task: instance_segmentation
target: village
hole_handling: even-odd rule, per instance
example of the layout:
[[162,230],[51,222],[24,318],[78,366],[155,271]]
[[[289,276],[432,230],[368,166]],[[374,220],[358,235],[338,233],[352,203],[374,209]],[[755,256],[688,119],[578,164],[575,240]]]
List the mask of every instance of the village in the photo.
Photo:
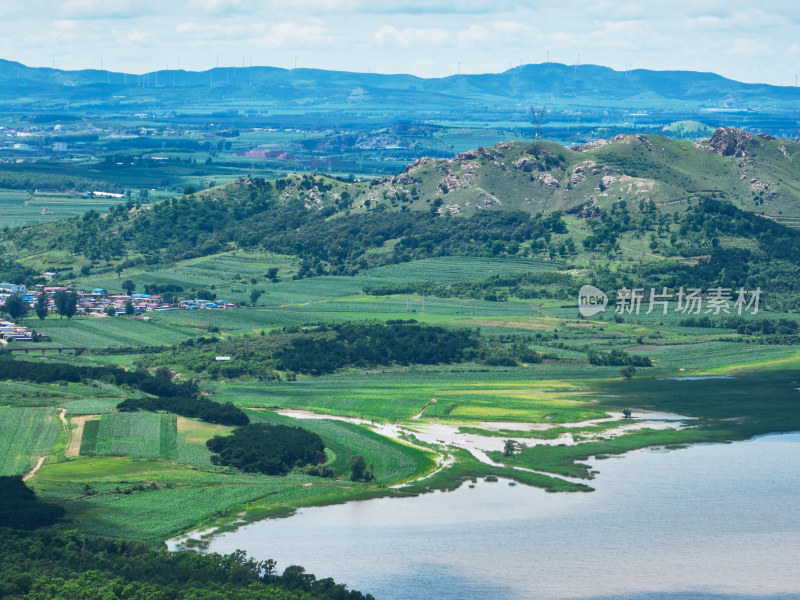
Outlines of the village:
[[[30,291],[25,285],[0,282],[0,306],[5,306],[10,297],[17,296],[23,301],[28,313],[35,312],[40,297],[44,296],[44,305],[49,313],[60,314],[57,303],[58,292],[69,293],[74,292],[74,311],[69,314],[85,315],[97,317],[130,316],[137,319],[149,320],[145,313],[152,312],[178,310],[219,310],[235,308],[237,304],[223,300],[189,299],[180,300],[159,295],[133,293],[129,294],[112,294],[102,288],[94,288],[90,292],[75,290],[62,286],[50,286],[38,284]],[[33,332],[30,328],[10,321],[0,320],[0,344],[5,345],[11,342],[28,342],[49,341],[48,336]]]

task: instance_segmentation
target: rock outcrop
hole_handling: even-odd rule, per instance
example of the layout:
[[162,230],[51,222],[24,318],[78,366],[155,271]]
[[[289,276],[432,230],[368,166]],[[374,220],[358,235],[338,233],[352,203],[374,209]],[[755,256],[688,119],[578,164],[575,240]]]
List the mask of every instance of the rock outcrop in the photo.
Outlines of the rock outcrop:
[[725,156],[746,157],[752,155],[752,150],[760,145],[756,137],[748,132],[732,127],[718,128],[708,141],[710,149],[720,156]]

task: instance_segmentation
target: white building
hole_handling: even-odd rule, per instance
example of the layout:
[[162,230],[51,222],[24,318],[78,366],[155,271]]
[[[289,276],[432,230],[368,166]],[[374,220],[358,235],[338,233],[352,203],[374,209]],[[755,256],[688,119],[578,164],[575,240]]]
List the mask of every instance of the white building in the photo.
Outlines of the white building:
[[2,282],[0,285],[0,292],[7,292],[13,294],[26,293],[27,289],[25,285],[19,285],[6,282]]

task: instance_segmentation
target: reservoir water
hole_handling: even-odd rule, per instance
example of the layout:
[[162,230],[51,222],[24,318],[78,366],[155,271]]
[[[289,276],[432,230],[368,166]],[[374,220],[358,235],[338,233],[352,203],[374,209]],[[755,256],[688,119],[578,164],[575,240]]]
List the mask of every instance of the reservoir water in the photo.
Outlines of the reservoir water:
[[412,498],[391,498],[304,509],[290,518],[262,521],[213,538],[208,551],[229,552],[241,547],[257,559],[277,559],[279,570],[298,563],[320,578],[329,577],[383,600],[573,599],[612,600],[800,600],[800,434],[785,434],[729,444],[701,445],[674,451],[647,449],[592,463],[600,473],[592,483],[595,493],[555,494],[501,480]]

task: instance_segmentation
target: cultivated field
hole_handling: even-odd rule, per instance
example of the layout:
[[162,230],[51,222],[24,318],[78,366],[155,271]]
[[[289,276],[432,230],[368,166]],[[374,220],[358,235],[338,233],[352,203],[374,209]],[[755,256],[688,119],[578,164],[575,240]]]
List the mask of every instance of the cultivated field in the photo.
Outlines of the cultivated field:
[[52,408],[0,407],[0,471],[0,475],[23,475],[32,469],[41,457],[47,457],[53,452],[56,441],[62,431],[62,424],[59,419],[59,411]]

